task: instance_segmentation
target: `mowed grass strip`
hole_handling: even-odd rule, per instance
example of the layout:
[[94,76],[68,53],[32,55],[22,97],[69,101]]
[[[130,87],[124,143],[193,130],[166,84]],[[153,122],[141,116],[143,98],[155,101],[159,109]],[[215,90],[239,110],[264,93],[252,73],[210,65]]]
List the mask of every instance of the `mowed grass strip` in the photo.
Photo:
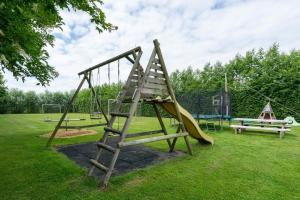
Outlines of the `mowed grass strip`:
[[[67,157],[50,148],[44,147],[47,139],[40,136],[53,130],[55,123],[43,123],[45,116],[40,114],[21,114],[19,115],[0,115],[0,191],[1,199],[145,199],[300,199],[300,128],[293,128],[291,133],[286,134],[284,139],[280,140],[277,134],[250,132],[245,132],[241,135],[235,135],[231,129],[225,127],[224,131],[208,133],[215,139],[215,146],[197,144],[199,143],[191,138],[194,154],[168,160],[146,168],[134,171],[124,175],[111,178],[110,185],[107,191],[99,191],[97,187],[98,180],[85,176],[86,172]],[[129,132],[136,132],[159,129],[159,124],[156,118],[144,117],[134,118]],[[100,134],[64,139],[54,139],[54,145],[61,145],[95,141],[100,137],[103,127],[92,128]],[[154,142],[146,145],[168,152],[166,141]],[[186,151],[185,143],[180,138],[176,150]],[[169,126],[169,120],[165,118],[165,123],[170,132],[174,133],[175,129]],[[83,117],[75,114],[69,117]],[[81,124],[92,123],[87,120]]]

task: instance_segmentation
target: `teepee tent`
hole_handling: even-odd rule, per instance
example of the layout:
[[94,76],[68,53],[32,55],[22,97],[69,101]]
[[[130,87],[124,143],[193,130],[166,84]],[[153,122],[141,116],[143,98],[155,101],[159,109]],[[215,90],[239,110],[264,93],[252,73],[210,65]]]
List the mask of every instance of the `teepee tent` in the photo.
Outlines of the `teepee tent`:
[[275,115],[272,109],[270,102],[268,102],[265,106],[258,118],[261,119],[269,119],[273,120],[271,119],[276,119]]

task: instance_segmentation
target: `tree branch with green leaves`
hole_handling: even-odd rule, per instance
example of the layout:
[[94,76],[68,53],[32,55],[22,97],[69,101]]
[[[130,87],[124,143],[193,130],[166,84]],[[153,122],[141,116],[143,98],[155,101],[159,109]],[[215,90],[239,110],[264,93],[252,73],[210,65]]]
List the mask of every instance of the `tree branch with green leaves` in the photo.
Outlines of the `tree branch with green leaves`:
[[3,72],[10,71],[17,80],[21,79],[23,82],[28,77],[33,77],[37,80],[37,84],[48,85],[50,81],[57,77],[58,73],[52,65],[48,64],[49,54],[45,48],[49,45],[53,47],[54,43],[54,36],[51,31],[58,28],[61,29],[64,24],[63,19],[60,14],[60,11],[66,9],[70,11],[72,9],[76,11],[79,10],[87,13],[90,17],[91,22],[95,24],[97,30],[100,33],[106,30],[111,30],[113,26],[109,23],[106,20],[105,14],[101,8],[104,3],[100,0],[87,0],[83,1],[79,0],[42,0],[38,1],[34,0],[5,0],[0,3],[0,66]]

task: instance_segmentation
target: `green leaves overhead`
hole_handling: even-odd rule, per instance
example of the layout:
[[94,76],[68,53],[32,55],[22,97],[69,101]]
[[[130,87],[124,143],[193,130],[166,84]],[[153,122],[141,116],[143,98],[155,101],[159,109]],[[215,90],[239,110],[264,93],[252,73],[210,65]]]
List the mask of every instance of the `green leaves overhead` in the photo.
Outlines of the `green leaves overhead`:
[[105,14],[100,7],[103,3],[101,0],[89,0],[85,1],[77,0],[44,0],[38,1],[28,0],[24,1],[18,0],[11,0],[9,1],[2,1],[0,5],[0,66],[3,71],[10,71],[16,79],[22,79],[24,82],[26,77],[32,77],[36,78],[38,84],[46,85],[58,75],[58,74],[54,67],[48,64],[49,53],[45,50],[47,46],[53,46],[54,37],[50,32],[55,28],[61,28],[64,23],[59,11],[64,9],[71,10],[71,9],[83,11],[90,15],[91,21],[96,25],[96,29],[100,32],[111,29],[112,25],[106,22]]

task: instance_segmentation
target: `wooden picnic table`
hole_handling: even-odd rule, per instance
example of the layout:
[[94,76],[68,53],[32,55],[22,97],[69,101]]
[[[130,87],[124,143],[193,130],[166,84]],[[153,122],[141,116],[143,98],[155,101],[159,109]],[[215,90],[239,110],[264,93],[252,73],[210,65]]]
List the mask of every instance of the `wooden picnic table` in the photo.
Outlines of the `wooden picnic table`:
[[233,118],[232,121],[238,121],[242,123],[246,122],[250,122],[265,123],[274,123],[286,125],[288,122],[284,120],[280,120],[276,119],[277,120],[271,119],[261,119],[245,118]]
[[280,138],[284,137],[284,133],[290,131],[290,129],[288,129],[288,122],[284,120],[264,119],[241,118],[233,118],[232,121],[235,121],[240,122],[240,125],[231,125],[230,127],[234,129],[236,134],[242,132],[242,130],[256,130],[277,132],[280,134]]

